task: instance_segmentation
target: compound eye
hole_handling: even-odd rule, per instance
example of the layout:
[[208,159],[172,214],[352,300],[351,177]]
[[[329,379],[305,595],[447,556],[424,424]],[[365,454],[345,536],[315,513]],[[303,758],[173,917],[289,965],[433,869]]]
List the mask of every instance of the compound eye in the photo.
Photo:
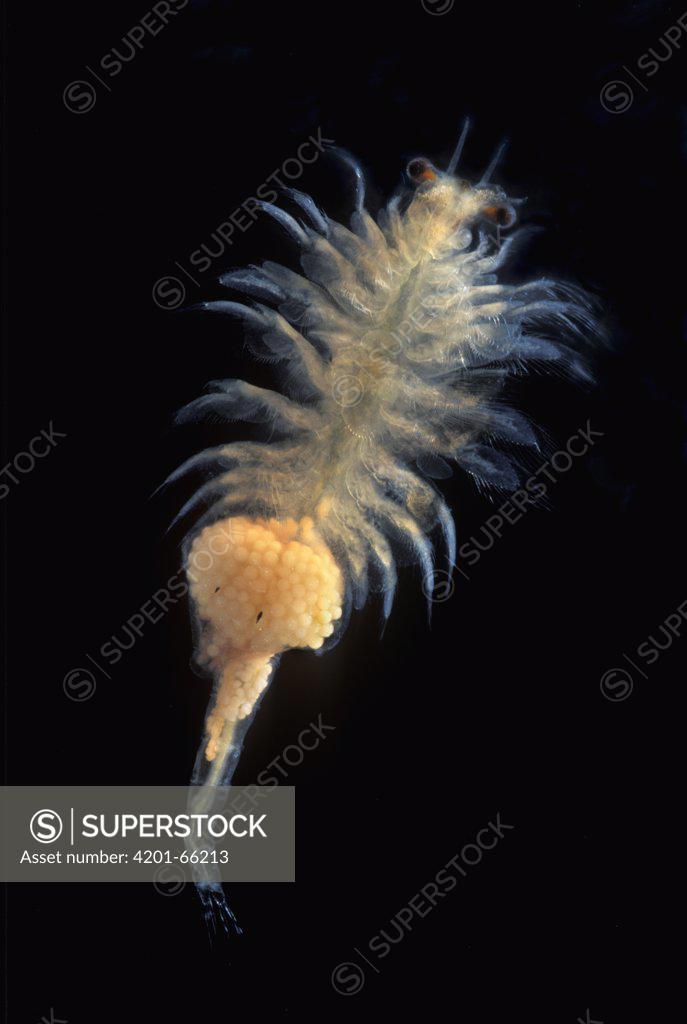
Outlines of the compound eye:
[[414,184],[418,185],[428,181],[434,181],[437,177],[437,172],[431,162],[424,158],[415,158],[408,163],[406,170],[408,177]]
[[510,204],[504,203],[498,203],[484,208],[483,213],[492,222],[500,227],[507,228],[511,227],[516,219],[515,209]]

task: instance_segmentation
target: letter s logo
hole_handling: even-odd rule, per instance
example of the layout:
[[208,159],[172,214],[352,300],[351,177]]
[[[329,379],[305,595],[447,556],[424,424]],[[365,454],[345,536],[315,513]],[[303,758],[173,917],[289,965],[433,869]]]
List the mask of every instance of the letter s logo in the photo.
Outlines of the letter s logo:
[[56,841],[62,833],[63,825],[61,818],[55,811],[48,809],[43,809],[35,813],[32,817],[30,823],[30,830],[31,834],[36,841],[46,844]]

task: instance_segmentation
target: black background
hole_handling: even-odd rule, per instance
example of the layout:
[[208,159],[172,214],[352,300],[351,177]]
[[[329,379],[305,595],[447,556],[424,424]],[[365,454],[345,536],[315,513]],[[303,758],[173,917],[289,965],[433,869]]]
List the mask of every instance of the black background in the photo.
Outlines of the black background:
[[[233,886],[229,896],[246,934],[210,945],[192,886],[169,898],[146,886],[12,886],[8,892],[8,1004],[12,1023],[50,1015],[77,1022],[224,1020],[242,1013],[296,1016],[308,1006],[327,1015],[419,1010],[469,1021],[574,1021],[586,1015],[608,1023],[660,1019],[661,993],[645,963],[660,934],[645,913],[661,908],[647,858],[669,846],[671,832],[655,806],[671,777],[670,700],[684,641],[676,641],[622,703],[603,698],[599,679],[658,628],[686,596],[679,562],[684,516],[680,490],[684,461],[684,353],[680,341],[679,239],[682,197],[676,183],[683,127],[676,91],[686,56],[679,50],[639,86],[637,61],[683,13],[675,4],[462,5],[433,16],[417,1],[305,5],[296,3],[191,2],[113,78],[98,67],[149,9],[145,4],[9,5],[9,308],[6,463],[49,423],[67,436],[4,499],[9,570],[8,781],[12,783],[183,784],[190,774],[210,686],[190,671],[191,639],[183,600],[141,637],[82,704],[66,699],[61,680],[99,650],[179,568],[179,536],[163,532],[188,490],[151,500],[151,492],[183,457],[231,433],[212,426],[172,431],[172,413],[213,378],[237,375],[264,382],[272,371],[250,364],[236,327],[157,307],[151,296],[156,281],[172,273],[185,281],[187,302],[220,295],[218,272],[265,257],[293,263],[292,249],[270,223],[257,222],[193,285],[178,269],[224,220],[316,130],[359,156],[369,175],[372,210],[395,188],[409,156],[447,160],[466,113],[475,120],[461,172],[477,176],[503,135],[512,141],[499,177],[513,195],[529,196],[523,219],[543,228],[511,270],[516,277],[543,271],[581,284],[598,296],[613,344],[598,360],[599,387],[588,393],[538,375],[521,386],[521,402],[559,446],[588,422],[605,436],[551,488],[548,505],[508,527],[427,623],[417,571],[405,571],[393,616],[380,640],[380,609],[374,600],[326,657],[287,654],[253,728],[235,781],[247,784],[318,716],[335,730],[288,775],[298,794],[297,885]],[[370,968],[357,956],[394,916],[497,813],[514,828],[387,957]],[[350,181],[333,159],[323,157],[296,183],[337,217],[350,210]],[[464,478],[446,483],[461,541],[478,535],[493,508]],[[85,64],[100,72],[93,109],[74,114],[62,100],[68,83],[89,77]],[[333,991],[330,974],[344,960],[363,964],[365,987],[349,998]],[[613,78],[633,86],[633,103],[621,113],[604,110],[599,91]]]

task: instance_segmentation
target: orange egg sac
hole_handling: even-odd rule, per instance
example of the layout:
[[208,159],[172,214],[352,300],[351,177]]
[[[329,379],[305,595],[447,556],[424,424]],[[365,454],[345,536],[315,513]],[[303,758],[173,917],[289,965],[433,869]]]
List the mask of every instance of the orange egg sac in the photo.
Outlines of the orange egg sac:
[[343,579],[341,571],[310,518],[285,521],[231,517],[206,526],[195,539],[188,556],[187,573],[202,632],[199,644],[199,661],[213,670],[219,678],[214,706],[207,719],[206,760],[213,761],[230,740],[236,723],[249,715],[270,680],[272,657],[290,648],[320,649],[342,615]]

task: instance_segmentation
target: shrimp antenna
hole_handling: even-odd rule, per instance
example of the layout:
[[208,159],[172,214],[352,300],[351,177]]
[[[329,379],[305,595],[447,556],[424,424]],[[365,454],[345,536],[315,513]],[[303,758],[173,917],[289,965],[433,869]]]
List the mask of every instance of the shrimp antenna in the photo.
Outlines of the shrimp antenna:
[[467,135],[470,128],[470,118],[466,116],[463,126],[460,137],[455,150],[446,169],[446,173],[453,174],[459,162]]
[[508,140],[506,139],[501,142],[497,148],[488,166],[485,170],[478,184],[483,184],[490,183],[492,176],[504,153],[508,144]]
[[365,179],[361,167],[357,162],[347,151],[336,146],[328,147],[332,153],[346,164],[353,172],[355,180],[355,203],[356,209],[359,213],[364,209],[365,193]]

